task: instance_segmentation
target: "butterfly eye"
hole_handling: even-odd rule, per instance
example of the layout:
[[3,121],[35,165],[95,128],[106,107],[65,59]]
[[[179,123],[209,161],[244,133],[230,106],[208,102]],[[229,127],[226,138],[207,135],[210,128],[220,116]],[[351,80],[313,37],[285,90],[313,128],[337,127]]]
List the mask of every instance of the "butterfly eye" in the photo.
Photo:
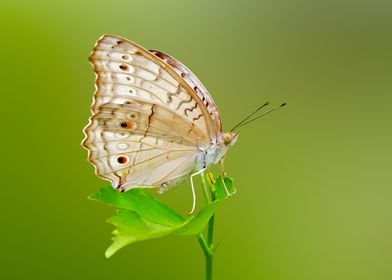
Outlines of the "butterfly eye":
[[223,137],[223,138],[225,145],[227,145],[231,143],[232,139],[232,135],[229,133],[225,133]]
[[122,59],[127,60],[129,59],[129,56],[128,55],[124,55],[123,54]]

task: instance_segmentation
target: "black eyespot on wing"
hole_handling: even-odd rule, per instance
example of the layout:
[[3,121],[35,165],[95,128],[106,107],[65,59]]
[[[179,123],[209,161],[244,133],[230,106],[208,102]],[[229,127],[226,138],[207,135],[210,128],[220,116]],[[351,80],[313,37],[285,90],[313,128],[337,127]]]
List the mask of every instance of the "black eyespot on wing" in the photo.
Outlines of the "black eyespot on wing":
[[119,156],[117,159],[117,161],[119,164],[123,164],[127,163],[128,160],[127,157],[123,156]]
[[121,64],[119,67],[121,70],[126,71],[128,70],[128,65],[124,64]]
[[120,127],[127,129],[132,129],[133,127],[133,123],[129,122],[121,122],[120,125]]

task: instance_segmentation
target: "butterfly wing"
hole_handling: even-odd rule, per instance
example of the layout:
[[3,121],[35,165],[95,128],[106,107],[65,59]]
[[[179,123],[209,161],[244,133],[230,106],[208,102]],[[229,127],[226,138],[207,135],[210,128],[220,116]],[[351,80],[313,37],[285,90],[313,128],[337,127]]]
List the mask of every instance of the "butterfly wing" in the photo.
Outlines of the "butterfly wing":
[[88,125],[84,131],[86,135],[82,145],[89,150],[89,160],[95,165],[97,175],[112,182],[113,187],[120,187],[124,189],[135,187],[158,187],[169,182],[175,181],[191,172],[194,166],[199,147],[203,147],[216,140],[217,132],[214,122],[209,111],[196,91],[168,64],[153,54],[132,42],[116,36],[105,35],[98,40],[90,57],[96,76],[96,90],[92,107],[92,116]]
[[210,115],[213,120],[216,133],[218,136],[222,132],[222,128],[221,121],[217,106],[206,88],[193,72],[182,63],[180,61],[169,55],[157,50],[148,50],[152,53],[164,61],[172,67],[189,85],[195,91],[206,107]]

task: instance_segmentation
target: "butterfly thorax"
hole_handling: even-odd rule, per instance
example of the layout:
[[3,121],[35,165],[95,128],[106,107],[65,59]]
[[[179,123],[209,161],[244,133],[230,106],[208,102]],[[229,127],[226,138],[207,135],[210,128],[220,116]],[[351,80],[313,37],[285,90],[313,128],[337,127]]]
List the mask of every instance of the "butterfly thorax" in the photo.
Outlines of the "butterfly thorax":
[[220,135],[215,143],[210,143],[210,145],[204,148],[199,148],[199,152],[196,158],[195,163],[195,170],[201,170],[206,168],[213,164],[219,163],[230,147],[234,145],[237,140],[237,134],[230,132]]

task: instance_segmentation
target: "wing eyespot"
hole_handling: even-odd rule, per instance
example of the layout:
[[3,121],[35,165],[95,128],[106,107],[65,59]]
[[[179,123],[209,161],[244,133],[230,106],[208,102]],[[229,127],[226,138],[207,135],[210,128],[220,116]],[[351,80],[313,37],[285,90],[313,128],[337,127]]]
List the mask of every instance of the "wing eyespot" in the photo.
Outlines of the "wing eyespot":
[[130,113],[130,118],[133,120],[137,120],[138,119],[138,115],[136,113],[132,113],[131,115]]
[[117,148],[120,150],[124,150],[128,148],[128,144],[124,143],[119,143],[118,145],[117,143]]
[[123,155],[122,155],[118,157],[117,158],[117,162],[120,164],[126,164],[128,161],[128,157]]
[[136,128],[136,124],[132,122],[128,121],[124,121],[120,123],[120,127],[124,129],[131,130],[135,129]]
[[128,123],[127,122],[123,122],[119,125],[123,128],[128,128]]
[[131,83],[135,82],[134,81],[134,78],[131,76],[126,76],[125,79]]
[[119,68],[124,71],[127,71],[129,69],[128,65],[124,64],[119,65]]
[[120,139],[125,139],[129,137],[130,135],[130,133],[124,131],[124,132],[115,133],[115,138]]
[[[140,104],[132,100],[125,100],[123,103],[124,106],[131,105],[138,105]],[[130,92],[131,93],[134,93],[132,92],[131,91],[130,89]]]

